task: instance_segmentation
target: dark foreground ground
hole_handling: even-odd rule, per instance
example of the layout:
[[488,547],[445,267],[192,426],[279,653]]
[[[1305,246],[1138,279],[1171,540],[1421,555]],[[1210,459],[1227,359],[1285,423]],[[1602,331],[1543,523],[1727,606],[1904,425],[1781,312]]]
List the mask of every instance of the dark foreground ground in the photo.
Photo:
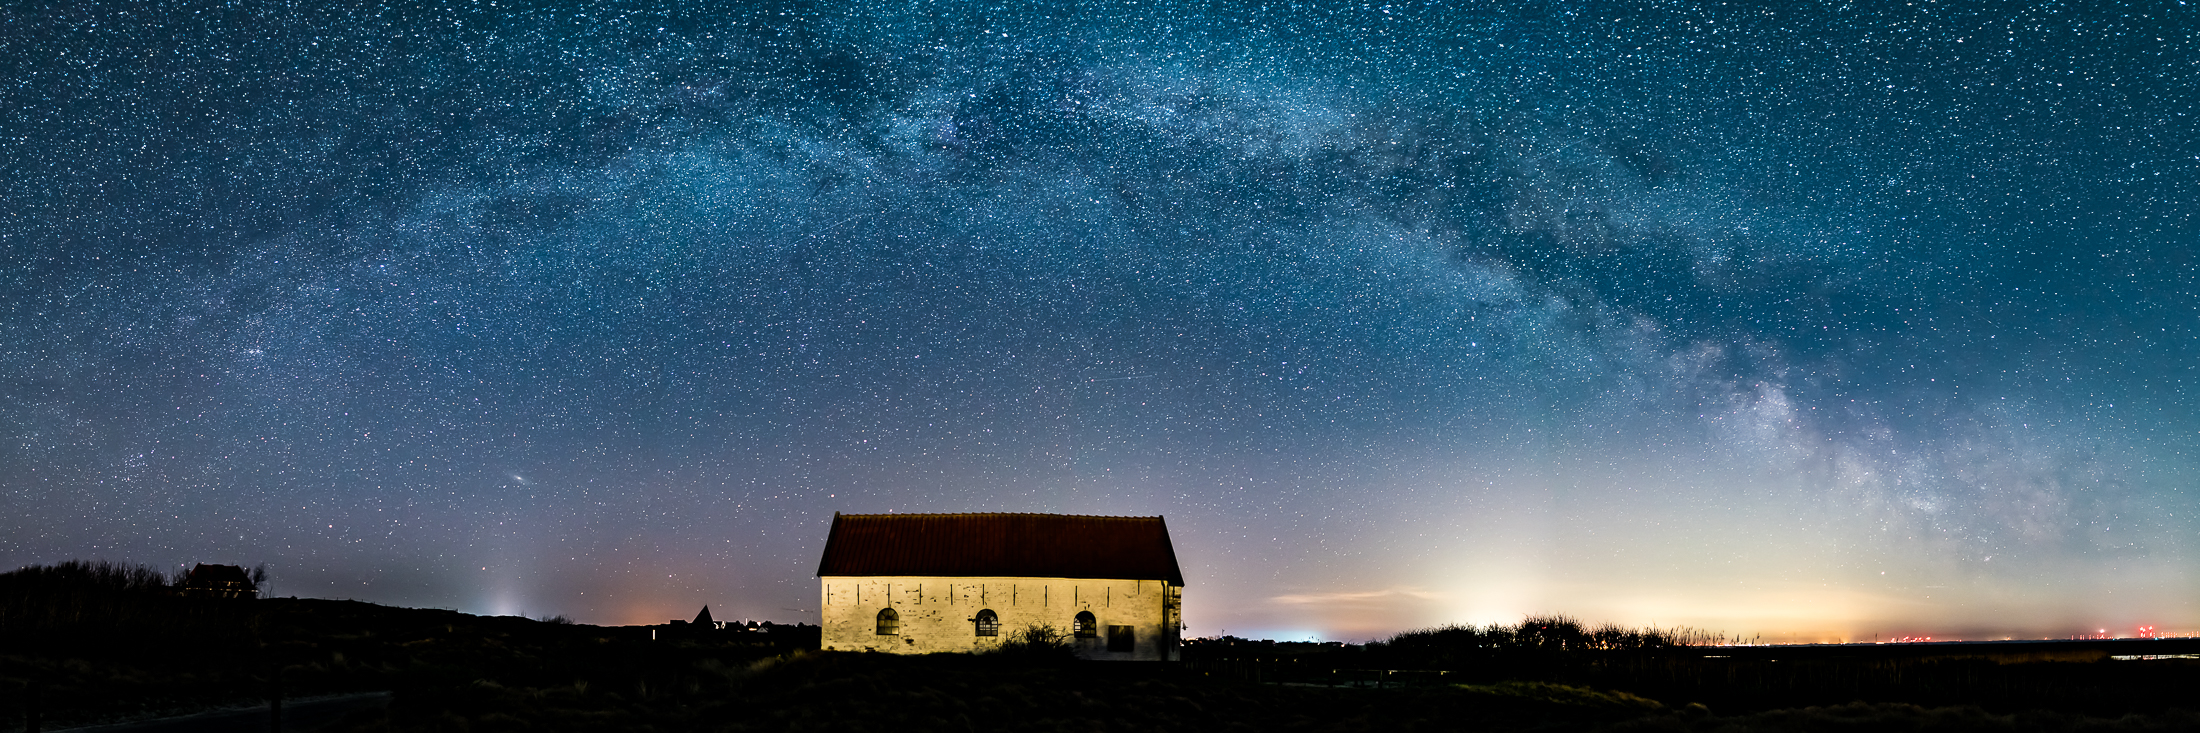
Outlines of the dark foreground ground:
[[345,717],[386,708],[391,696],[386,692],[370,692],[285,700],[279,711],[264,703],[213,709],[191,714],[64,729],[55,733],[223,733],[280,731],[294,733],[324,729]]
[[502,689],[453,697],[400,697],[389,709],[347,721],[331,730],[558,730],[861,731],[1643,731],[2181,731],[2200,730],[2200,715],[2178,710],[2110,717],[2051,711],[1997,714],[1969,706],[1929,708],[1897,703],[1858,703],[1722,715],[1701,706],[1675,706],[1625,693],[1532,682],[1378,689],[1347,689],[1221,680],[1160,670],[1094,665],[1031,665],[971,658],[896,658],[803,654],[736,670],[714,671],[679,703],[680,691],[656,698],[640,690],[596,698],[572,689]]
[[[196,621],[13,636],[0,643],[0,730],[23,730],[34,714],[44,731],[262,704],[272,691],[293,702],[289,730],[360,731],[1140,731],[1296,730],[1693,731],[2200,731],[2200,660],[2057,659],[2020,663],[1954,659],[1806,667],[1786,673],[1788,662],[1707,660],[1702,652],[1635,659],[1572,659],[1443,675],[1400,673],[1385,677],[1383,690],[1343,685],[1371,681],[1364,673],[1303,674],[1324,665],[1298,654],[1297,670],[1231,661],[1210,650],[1199,664],[1151,665],[1085,663],[1049,655],[898,657],[806,651],[788,640],[718,634],[652,640],[646,630],[593,627],[336,601],[276,599],[217,607],[165,609],[161,617]],[[314,719],[304,719],[304,699],[381,691],[389,693]],[[267,730],[265,715],[202,716],[194,727],[135,730]],[[2051,683],[2070,694],[1995,693]],[[1378,658],[1335,656],[1362,667]]]
[[[1113,665],[1034,665],[1002,660],[961,658],[883,658],[858,655],[797,653],[738,667],[697,666],[684,687],[669,690],[609,689],[603,681],[551,687],[508,686],[487,680],[455,687],[416,686],[399,692],[383,706],[361,709],[316,728],[289,727],[285,730],[362,731],[1252,731],[2061,731],[2200,731],[2200,715],[2178,710],[2108,717],[2044,710],[1997,714],[1974,706],[1928,707],[1896,703],[1855,703],[1723,714],[1697,706],[1677,707],[1623,693],[1532,682],[1383,689],[1345,689],[1228,681]],[[184,727],[109,728],[108,732],[265,731],[265,717],[231,717]]]

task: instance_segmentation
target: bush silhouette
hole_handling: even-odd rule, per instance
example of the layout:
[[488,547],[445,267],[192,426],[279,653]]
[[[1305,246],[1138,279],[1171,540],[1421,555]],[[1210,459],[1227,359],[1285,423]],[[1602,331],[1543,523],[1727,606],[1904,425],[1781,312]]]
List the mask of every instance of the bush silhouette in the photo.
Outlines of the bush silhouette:
[[1663,629],[1625,627],[1608,623],[1590,629],[1573,617],[1557,614],[1530,616],[1515,625],[1455,625],[1405,632],[1369,646],[1370,652],[1398,666],[1445,669],[1471,669],[1498,666],[1522,670],[1546,670],[1592,659],[1651,653],[1720,642],[1720,635],[1689,628]]
[[992,653],[1001,656],[1036,661],[1064,661],[1076,659],[1076,652],[1067,634],[1047,624],[1030,625],[1011,633],[1006,641],[1000,644]]

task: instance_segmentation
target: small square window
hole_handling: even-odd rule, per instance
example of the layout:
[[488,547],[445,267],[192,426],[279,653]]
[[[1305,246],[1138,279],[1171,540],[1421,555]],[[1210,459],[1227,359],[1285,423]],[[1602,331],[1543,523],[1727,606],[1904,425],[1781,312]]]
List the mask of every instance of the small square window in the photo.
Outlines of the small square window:
[[1135,634],[1132,626],[1124,625],[1110,625],[1108,629],[1108,651],[1128,653],[1134,651],[1135,643]]

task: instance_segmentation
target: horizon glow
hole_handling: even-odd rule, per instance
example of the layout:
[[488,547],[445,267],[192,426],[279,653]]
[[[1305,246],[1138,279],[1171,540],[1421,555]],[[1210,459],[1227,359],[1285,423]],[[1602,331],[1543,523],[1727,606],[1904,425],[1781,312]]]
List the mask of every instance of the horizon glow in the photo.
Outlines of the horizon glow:
[[832,513],[1022,511],[1167,517],[1185,574],[1188,635],[1363,640],[1449,623],[1511,623],[1530,613],[1784,641],[1992,638],[2200,629],[2200,231],[2195,19],[2187,6],[2133,6],[2114,15],[1976,3],[1758,9],[1644,3],[944,3],[500,8],[404,2],[377,9],[108,3],[0,11],[19,82],[0,92],[0,464],[0,562],[269,563],[277,593],[630,625],[694,616],[815,623],[816,565]]

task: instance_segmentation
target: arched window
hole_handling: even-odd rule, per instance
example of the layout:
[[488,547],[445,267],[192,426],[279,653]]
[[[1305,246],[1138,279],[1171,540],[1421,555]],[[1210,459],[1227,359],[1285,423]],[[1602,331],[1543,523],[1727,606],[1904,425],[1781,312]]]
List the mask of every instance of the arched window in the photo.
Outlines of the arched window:
[[899,621],[897,612],[890,608],[885,608],[878,613],[877,620],[876,635],[894,635],[898,634]]
[[1078,613],[1074,620],[1073,635],[1077,638],[1093,638],[1097,636],[1097,624],[1095,616],[1088,611]]
[[997,614],[989,609],[978,611],[973,619],[975,626],[975,635],[981,637],[998,637],[999,623]]

